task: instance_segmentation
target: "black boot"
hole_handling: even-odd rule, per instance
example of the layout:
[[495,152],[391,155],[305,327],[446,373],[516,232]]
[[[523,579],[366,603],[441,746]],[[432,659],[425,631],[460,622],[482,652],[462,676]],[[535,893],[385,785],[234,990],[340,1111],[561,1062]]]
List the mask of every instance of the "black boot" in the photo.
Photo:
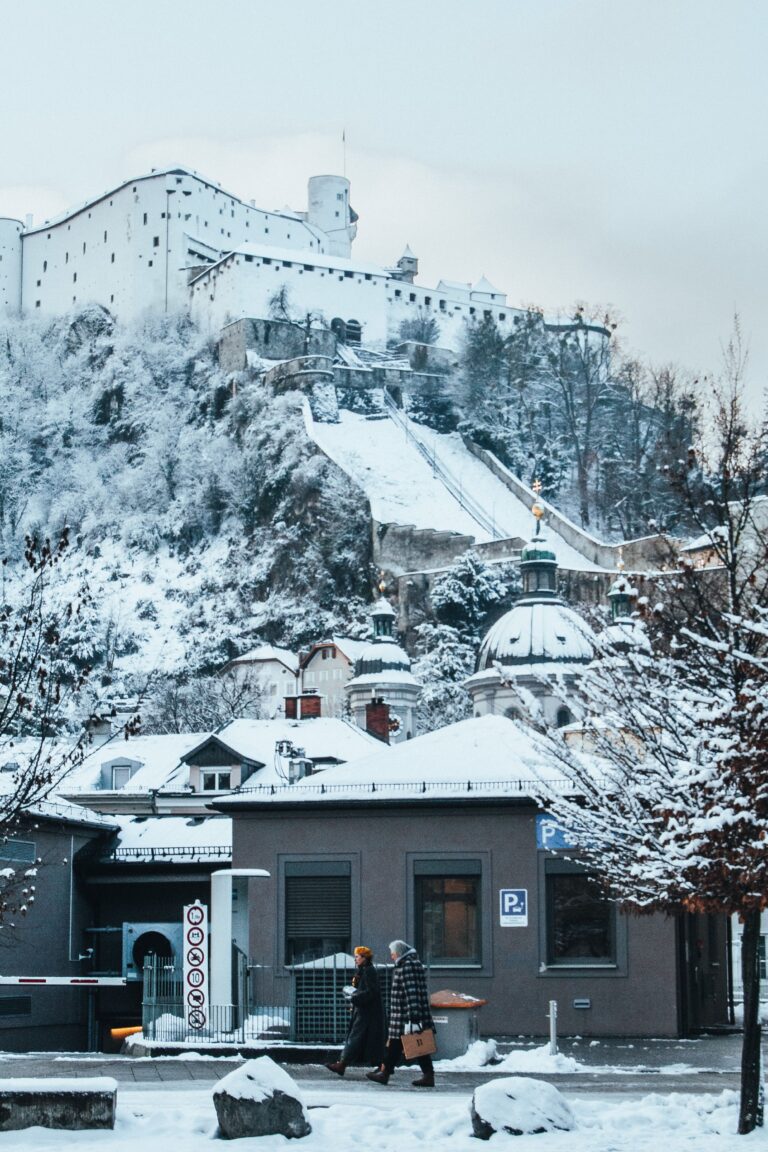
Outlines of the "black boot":
[[434,1068],[431,1056],[420,1059],[419,1064],[422,1074],[421,1076],[412,1082],[413,1086],[419,1088],[432,1088],[435,1086],[434,1073]]
[[383,1065],[375,1072],[366,1073],[366,1078],[373,1082],[374,1082],[384,1085],[388,1084],[390,1073]]
[[343,1060],[339,1060],[339,1061],[328,1063],[325,1066],[328,1070],[336,1074],[340,1077],[344,1075],[347,1065]]

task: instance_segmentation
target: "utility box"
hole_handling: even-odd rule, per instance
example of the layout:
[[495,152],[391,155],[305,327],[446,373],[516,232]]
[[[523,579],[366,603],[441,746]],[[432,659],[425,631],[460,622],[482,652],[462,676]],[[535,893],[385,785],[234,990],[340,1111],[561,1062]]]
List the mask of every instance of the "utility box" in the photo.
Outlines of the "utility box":
[[479,1010],[487,1001],[463,993],[441,990],[430,995],[430,1004],[435,1027],[437,1043],[436,1059],[451,1059],[464,1055],[472,1043],[479,1039]]

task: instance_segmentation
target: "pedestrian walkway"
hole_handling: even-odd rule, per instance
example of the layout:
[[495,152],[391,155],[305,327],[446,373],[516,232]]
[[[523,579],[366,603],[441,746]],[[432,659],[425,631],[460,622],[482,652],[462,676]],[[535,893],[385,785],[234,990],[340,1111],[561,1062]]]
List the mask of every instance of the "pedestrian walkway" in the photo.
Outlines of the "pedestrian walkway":
[[[493,1075],[521,1074],[543,1079],[570,1093],[603,1093],[626,1096],[644,1095],[650,1092],[714,1092],[738,1088],[741,1044],[741,1035],[734,1033],[686,1040],[668,1039],[615,1039],[563,1038],[559,1043],[560,1054],[574,1058],[583,1067],[579,1072],[513,1071],[495,1067],[460,1071],[437,1067],[438,1092],[467,1093]],[[133,1058],[125,1055],[48,1053],[13,1054],[0,1052],[0,1078],[113,1076],[124,1089],[171,1086],[190,1089],[210,1087],[240,1063],[239,1058],[198,1055]],[[343,1081],[331,1076],[320,1061],[316,1064],[285,1065],[291,1076],[308,1088],[335,1093],[349,1090],[371,1092],[388,1091],[365,1080],[363,1069],[350,1069]],[[500,1057],[541,1048],[547,1041],[508,1037],[497,1042]],[[393,1088],[410,1090],[412,1069],[397,1070],[391,1082]]]

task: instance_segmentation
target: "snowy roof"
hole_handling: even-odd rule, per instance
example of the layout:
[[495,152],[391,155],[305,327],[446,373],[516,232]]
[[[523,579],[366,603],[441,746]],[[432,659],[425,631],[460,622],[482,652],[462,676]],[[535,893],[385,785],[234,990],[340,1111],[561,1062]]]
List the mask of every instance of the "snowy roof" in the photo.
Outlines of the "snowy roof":
[[368,646],[371,640],[367,639],[363,640],[334,635],[327,639],[313,643],[309,651],[301,662],[305,667],[313,657],[322,648],[333,644],[353,665]]
[[380,596],[370,609],[371,616],[389,616],[393,618],[397,615],[391,603],[385,597]]
[[505,717],[489,715],[459,722],[391,747],[378,746],[380,751],[353,764],[335,766],[324,770],[320,781],[311,776],[290,786],[276,789],[247,787],[236,795],[217,801],[217,806],[227,810],[256,803],[355,800],[369,803],[388,800],[449,798],[469,792],[487,797],[526,797],[540,794],[539,777],[554,781],[562,779],[563,773],[559,765],[553,765],[547,751],[534,734]]
[[506,295],[488,281],[489,280],[483,275],[472,288],[472,294],[503,296]]
[[685,546],[680,549],[682,553],[714,548],[723,545],[726,535],[726,529],[723,527],[717,527],[709,531],[704,533],[688,542]]
[[278,662],[294,673],[298,672],[299,666],[299,657],[290,650],[267,644],[262,644],[236,657],[229,662],[229,667],[236,664],[259,663],[274,661]]
[[305,223],[298,214],[290,211],[254,209],[253,205],[222,188],[221,184],[202,175],[195,170],[183,165],[172,165],[165,167],[161,167],[131,178],[111,187],[102,193],[83,202],[25,231],[26,235],[54,226],[80,213],[110,196],[114,195],[127,186],[150,180],[158,179],[169,175],[192,177],[226,197],[251,210],[266,212],[273,216],[281,216],[296,220],[300,223]]
[[[275,719],[271,720],[241,719],[233,721],[215,733],[215,738],[240,757],[264,765],[248,779],[254,782],[269,783],[283,780],[283,766],[276,763],[276,744],[284,741],[301,748],[309,759],[319,761],[355,761],[369,754],[372,747],[378,747],[380,742],[356,726],[344,720],[326,717],[302,720]],[[170,779],[168,784],[177,787],[186,781],[187,766],[182,764],[176,780]]]
[[333,636],[332,638],[333,642],[353,663],[357,660],[368,645],[369,641],[344,637]]
[[595,638],[587,623],[575,612],[556,599],[542,600],[527,598],[518,603],[491,627],[482,644],[478,660],[478,671],[489,668],[498,662],[502,665],[533,664],[548,662],[588,663],[593,657]]
[[369,673],[387,678],[391,671],[402,671],[410,674],[411,661],[405,650],[393,638],[379,638],[369,642],[357,659],[355,670],[357,675],[351,683],[356,683],[359,677]]
[[61,791],[68,795],[103,789],[102,767],[117,762],[139,762],[140,766],[120,791],[128,793],[143,793],[162,786],[177,767],[182,757],[203,740],[207,734],[202,732],[139,736],[126,740],[121,738],[110,740],[91,751],[80,765],[67,776],[61,787]]
[[225,861],[231,859],[232,847],[232,818],[211,815],[203,817],[159,816],[125,816],[114,819],[119,828],[117,841],[110,854],[113,858],[127,860],[157,859],[166,856],[178,862],[205,859]]
[[436,292],[444,291],[455,296],[460,296],[468,299],[472,289],[471,283],[458,282],[442,279],[437,283]]
[[600,648],[624,649],[628,648],[639,649],[650,652],[652,647],[643,623],[639,620],[629,617],[623,617],[614,621],[599,633],[597,640]]
[[230,260],[233,255],[244,255],[269,260],[276,264],[281,263],[296,265],[311,265],[319,268],[353,272],[388,279],[390,274],[379,265],[340,256],[324,254],[304,249],[287,248],[250,241],[246,241],[229,251],[216,263],[208,266],[189,282],[193,283],[208,276],[223,263]]
[[415,255],[411,249],[409,244],[406,244],[400,259],[416,259]]

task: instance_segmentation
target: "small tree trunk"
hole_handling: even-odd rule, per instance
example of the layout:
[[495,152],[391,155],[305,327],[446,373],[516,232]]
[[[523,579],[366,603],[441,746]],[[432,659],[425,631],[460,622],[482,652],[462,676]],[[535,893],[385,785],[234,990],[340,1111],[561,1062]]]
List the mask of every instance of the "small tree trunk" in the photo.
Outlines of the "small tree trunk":
[[741,962],[744,1002],[743,1039],[741,1070],[741,1094],[738,1133],[747,1134],[763,1124],[763,1096],[761,1050],[759,941],[761,915],[759,909],[747,913],[744,919]]

